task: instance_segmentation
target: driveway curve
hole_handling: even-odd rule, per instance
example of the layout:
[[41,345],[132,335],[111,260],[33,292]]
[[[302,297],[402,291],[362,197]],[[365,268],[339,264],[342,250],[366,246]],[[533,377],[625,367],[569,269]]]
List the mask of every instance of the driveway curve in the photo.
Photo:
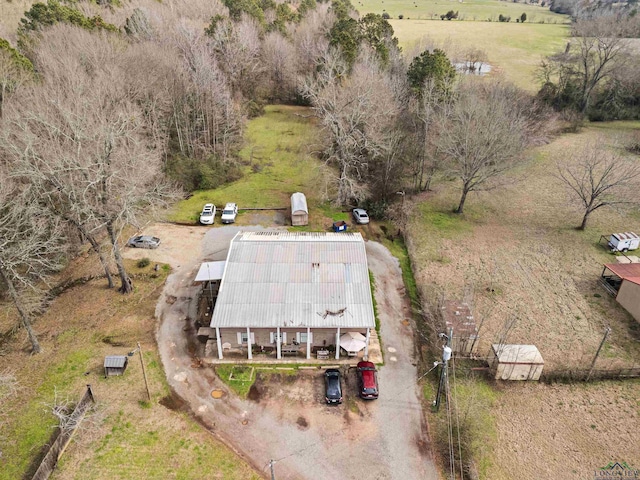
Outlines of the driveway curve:
[[[318,370],[302,373],[294,380],[277,377],[263,382],[265,398],[257,400],[243,400],[230,393],[211,368],[201,367],[194,361],[188,337],[193,332],[191,319],[195,318],[199,287],[193,286],[192,281],[201,261],[225,260],[230,240],[239,230],[258,230],[262,227],[227,227],[202,229],[206,234],[185,229],[193,228],[157,224],[145,229],[145,233],[161,236],[164,244],[158,249],[144,253],[153,261],[167,261],[174,267],[156,307],[158,321],[157,342],[169,385],[203,424],[267,478],[269,461],[274,459],[277,480],[292,480],[324,478],[394,480],[437,480],[438,475],[431,458],[416,380],[413,334],[409,321],[409,307],[398,262],[382,244],[369,241],[366,245],[369,267],[374,276],[385,361],[379,372],[380,398],[372,402],[361,401],[353,395],[338,407],[325,406],[318,398],[322,383]],[[213,399],[210,394],[214,388],[227,392],[222,399]],[[187,250],[180,248],[180,237],[192,239]],[[355,393],[355,386],[347,379],[346,391]],[[128,251],[129,256],[140,254]],[[175,257],[170,251],[176,247]]]

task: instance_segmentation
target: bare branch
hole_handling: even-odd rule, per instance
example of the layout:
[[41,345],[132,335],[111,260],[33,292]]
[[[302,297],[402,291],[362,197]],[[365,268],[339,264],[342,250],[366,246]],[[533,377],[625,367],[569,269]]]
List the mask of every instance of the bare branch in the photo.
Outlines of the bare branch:
[[640,185],[640,166],[608,148],[602,138],[597,140],[587,143],[579,153],[570,158],[569,163],[564,165],[557,163],[557,178],[562,181],[569,192],[572,199],[579,203],[583,214],[582,221],[578,229],[582,230],[586,228],[589,216],[595,211],[603,207],[627,204],[637,204],[637,189]]

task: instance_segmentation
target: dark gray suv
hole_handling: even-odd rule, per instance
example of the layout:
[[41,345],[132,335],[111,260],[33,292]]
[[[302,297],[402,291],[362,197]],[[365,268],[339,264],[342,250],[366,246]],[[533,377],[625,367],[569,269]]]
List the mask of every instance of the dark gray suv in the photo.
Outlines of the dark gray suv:
[[336,369],[327,369],[324,374],[325,382],[325,399],[327,404],[339,404],[343,402],[340,375],[340,371]]

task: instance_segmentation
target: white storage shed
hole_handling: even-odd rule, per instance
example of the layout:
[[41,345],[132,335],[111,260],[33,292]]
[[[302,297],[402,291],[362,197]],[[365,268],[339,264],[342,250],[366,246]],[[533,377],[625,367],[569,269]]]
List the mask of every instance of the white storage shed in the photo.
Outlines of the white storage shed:
[[495,379],[500,380],[539,380],[544,367],[544,361],[536,346],[532,345],[523,345],[493,344],[489,360],[490,367]]
[[308,225],[308,210],[306,198],[304,194],[299,192],[297,192],[291,195],[291,220],[293,226],[304,226]]

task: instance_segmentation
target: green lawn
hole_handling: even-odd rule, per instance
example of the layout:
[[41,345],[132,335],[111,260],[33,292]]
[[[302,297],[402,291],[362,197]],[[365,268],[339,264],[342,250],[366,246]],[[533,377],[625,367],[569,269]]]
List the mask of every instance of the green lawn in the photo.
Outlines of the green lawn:
[[489,64],[493,67],[492,76],[501,76],[528,91],[538,91],[540,84],[536,77],[536,71],[543,58],[564,48],[568,39],[569,26],[560,24],[523,24],[488,22],[464,22],[456,21],[448,22],[425,20],[396,20],[390,21],[403,49],[409,54],[416,53],[413,48],[426,38],[444,49],[451,56],[456,52],[464,49],[477,48],[486,52]]
[[526,4],[494,0],[472,0],[458,1],[436,0],[356,0],[353,5],[361,14],[368,13],[374,13],[381,14],[386,11],[392,18],[397,19],[399,15],[403,15],[405,19],[417,20],[422,19],[436,19],[441,22],[440,16],[451,10],[459,12],[458,20],[473,21],[490,21],[497,22],[500,14],[511,17],[511,22],[516,23],[516,18],[520,18],[523,12],[527,15],[526,22],[537,23],[569,23],[569,16],[554,13],[549,10],[548,6],[544,7]]
[[236,202],[241,212],[237,221],[242,222],[242,209],[254,207],[288,207],[291,194],[297,191],[305,193],[310,211],[310,218],[313,224],[314,214],[329,217],[339,213],[323,202],[323,173],[327,168],[312,155],[320,149],[317,138],[318,133],[310,108],[274,105],[266,107],[265,115],[248,121],[245,137],[245,144],[239,155],[245,165],[243,178],[213,190],[196,191],[191,198],[178,203],[168,217],[173,221],[189,223],[196,223],[203,204],[211,201],[220,208],[227,202]]
[[[50,442],[56,420],[49,410],[56,394],[58,401],[76,402],[82,396],[86,384],[92,384],[98,405],[85,419],[51,478],[56,480],[79,479],[114,479],[147,478],[200,479],[204,470],[211,478],[256,479],[257,475],[230,450],[215,439],[185,413],[174,411],[164,406],[171,395],[154,343],[155,325],[154,313],[157,296],[168,272],[162,269],[158,275],[148,266],[143,277],[137,269],[134,294],[126,296],[107,290],[100,281],[90,282],[64,293],[55,299],[46,313],[36,320],[34,327],[40,335],[43,354],[30,356],[22,350],[23,338],[20,334],[4,343],[3,368],[7,367],[16,375],[20,389],[0,403],[0,480],[22,479],[43,447]],[[147,402],[138,354],[131,358],[125,375],[104,379],[102,364],[105,355],[124,354],[134,348],[138,340],[143,344],[146,369],[152,400]],[[7,326],[1,322],[3,332]]]

